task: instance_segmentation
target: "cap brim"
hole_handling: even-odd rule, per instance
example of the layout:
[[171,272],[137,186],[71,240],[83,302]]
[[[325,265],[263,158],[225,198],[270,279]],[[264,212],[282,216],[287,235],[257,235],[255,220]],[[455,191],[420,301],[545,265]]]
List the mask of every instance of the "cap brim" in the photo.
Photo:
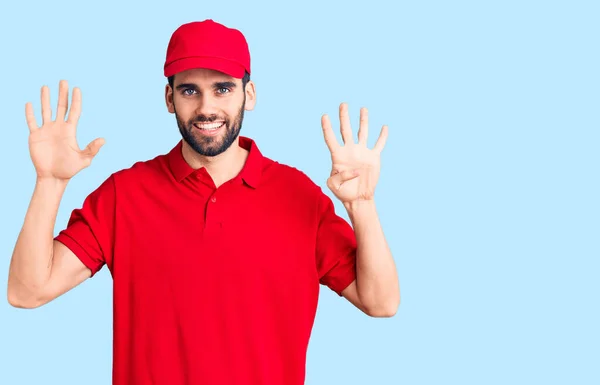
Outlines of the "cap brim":
[[235,78],[242,78],[245,74],[245,68],[239,64],[226,59],[211,57],[190,57],[188,58],[180,59],[168,64],[164,68],[164,76],[169,77],[183,71],[198,68],[206,68],[222,72]]

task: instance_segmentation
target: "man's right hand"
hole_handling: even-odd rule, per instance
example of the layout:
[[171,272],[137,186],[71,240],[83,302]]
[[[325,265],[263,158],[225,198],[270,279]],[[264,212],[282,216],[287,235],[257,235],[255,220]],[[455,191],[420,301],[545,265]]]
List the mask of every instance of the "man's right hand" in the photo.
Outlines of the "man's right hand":
[[42,86],[41,95],[42,118],[43,122],[41,129],[37,124],[31,103],[26,103],[26,120],[30,131],[29,142],[30,153],[37,175],[38,179],[52,179],[67,181],[81,170],[89,166],[101,147],[104,143],[104,139],[100,138],[94,139],[83,151],[79,148],[76,138],[76,129],[81,110],[81,93],[79,88],[73,88],[72,102],[67,119],[69,89],[67,81],[61,80],[59,86],[59,93],[57,110],[54,122],[52,118],[52,111],[50,105],[50,94],[47,86]]

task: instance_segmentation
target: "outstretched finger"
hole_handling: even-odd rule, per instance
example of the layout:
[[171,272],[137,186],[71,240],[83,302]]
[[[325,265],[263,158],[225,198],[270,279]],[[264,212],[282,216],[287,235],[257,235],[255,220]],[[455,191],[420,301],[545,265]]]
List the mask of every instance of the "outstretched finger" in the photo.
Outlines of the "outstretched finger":
[[347,103],[341,103],[339,111],[340,124],[340,128],[343,140],[345,144],[353,143],[352,132]]
[[59,84],[59,92],[57,109],[56,118],[57,121],[62,121],[65,119],[66,113],[68,106],[68,84],[66,80],[61,80]]
[[331,123],[329,117],[326,114],[322,116],[321,122],[325,141],[330,151],[332,152],[338,148],[339,148],[339,143],[338,143],[332,128]]
[[67,121],[68,123],[77,124],[81,111],[81,90],[76,86],[73,90],[71,107],[69,113]]
[[388,134],[388,126],[384,124],[381,131],[377,141],[373,149],[378,153],[381,153],[384,147],[387,140]]
[[363,107],[360,111],[360,122],[358,134],[358,143],[362,145],[367,145],[368,131],[368,112],[367,108]]
[[50,92],[48,87],[47,86],[43,86],[41,90],[41,96],[42,118],[42,125],[51,122],[52,118],[52,112],[50,104]]
[[26,103],[25,109],[26,121],[30,131],[30,133],[33,132],[39,128],[37,124],[32,105],[29,101],[28,103]]

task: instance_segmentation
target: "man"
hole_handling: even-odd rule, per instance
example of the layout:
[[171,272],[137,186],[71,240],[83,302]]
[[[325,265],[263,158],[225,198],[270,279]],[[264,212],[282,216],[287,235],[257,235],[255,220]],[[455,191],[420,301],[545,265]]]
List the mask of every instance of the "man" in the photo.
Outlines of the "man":
[[30,152],[37,174],[37,183],[11,261],[8,289],[9,302],[15,307],[37,308],[75,287],[107,265],[113,278],[114,310],[113,384],[135,384],[304,384],[307,347],[316,311],[320,284],[324,284],[373,318],[395,315],[400,297],[396,268],[379,222],[373,197],[380,170],[379,161],[387,133],[385,125],[373,150],[367,148],[367,110],[362,110],[357,144],[353,142],[346,104],[340,106],[341,129],[344,145],[338,144],[326,114],[322,119],[324,137],[332,156],[332,173],[326,184],[346,208],[354,228],[335,213],[331,199],[301,171],[264,157],[253,140],[239,135],[245,110],[253,110],[256,98],[255,84],[250,80],[250,54],[243,33],[210,20],[181,25],[173,34],[168,45],[164,73],[168,80],[165,95],[168,111],[174,114],[183,139],[168,153],[114,173],[86,198],[81,208],[74,210],[66,228],[53,238],[53,233],[59,202],[70,178],[89,165],[105,141],[97,138],[81,151],[74,137],[81,108],[81,92],[75,87],[68,116],[68,83],[61,81],[56,119],[52,122],[48,87],[42,87],[42,127],[38,129],[30,102],[26,106]]

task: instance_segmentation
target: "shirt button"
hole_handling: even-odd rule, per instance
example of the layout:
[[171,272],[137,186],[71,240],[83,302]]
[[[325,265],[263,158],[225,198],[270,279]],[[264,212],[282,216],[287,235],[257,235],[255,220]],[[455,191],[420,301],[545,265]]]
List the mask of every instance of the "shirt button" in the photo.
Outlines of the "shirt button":
[[216,201],[216,197],[212,197],[211,200],[211,202],[215,203]]

